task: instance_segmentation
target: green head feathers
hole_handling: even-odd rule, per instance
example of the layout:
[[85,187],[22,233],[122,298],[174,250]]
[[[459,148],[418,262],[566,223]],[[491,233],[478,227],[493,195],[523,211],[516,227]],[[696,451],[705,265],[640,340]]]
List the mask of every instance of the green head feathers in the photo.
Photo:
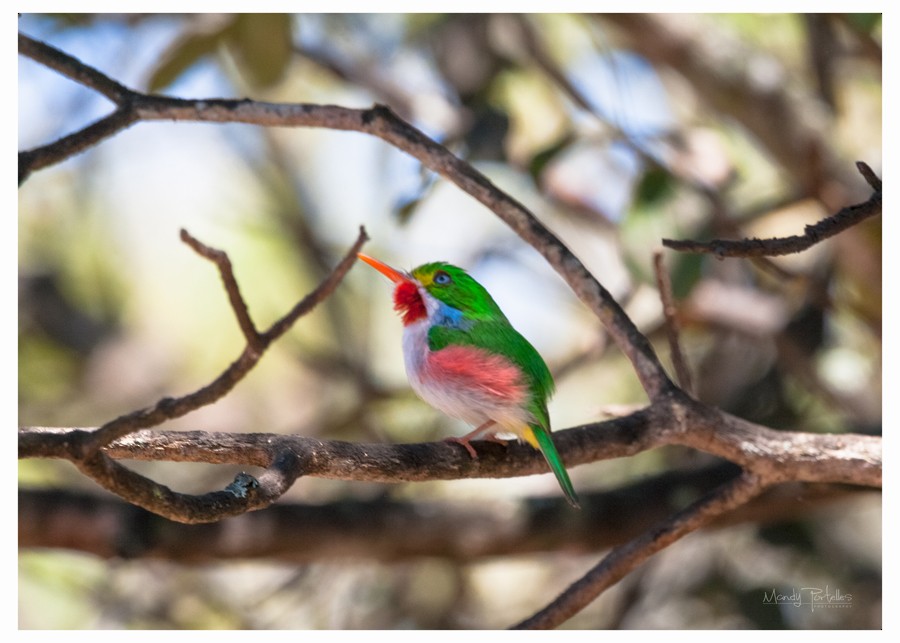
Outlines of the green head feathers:
[[486,289],[461,268],[445,262],[433,262],[419,266],[411,271],[411,275],[436,299],[462,312],[464,316],[470,319],[480,319],[505,320],[503,313]]

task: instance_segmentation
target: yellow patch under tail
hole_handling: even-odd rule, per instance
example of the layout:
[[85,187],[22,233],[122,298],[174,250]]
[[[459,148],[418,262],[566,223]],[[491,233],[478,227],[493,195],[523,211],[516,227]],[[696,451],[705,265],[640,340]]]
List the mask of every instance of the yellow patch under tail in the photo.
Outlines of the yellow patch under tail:
[[534,448],[540,451],[541,447],[533,430],[530,426],[526,426],[523,430],[519,430],[515,432],[521,436],[524,440]]

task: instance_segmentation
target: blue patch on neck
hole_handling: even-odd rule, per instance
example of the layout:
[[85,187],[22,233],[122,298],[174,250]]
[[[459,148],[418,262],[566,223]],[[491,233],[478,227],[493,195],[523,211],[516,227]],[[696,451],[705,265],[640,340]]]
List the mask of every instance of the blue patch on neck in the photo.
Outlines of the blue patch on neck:
[[439,302],[439,307],[434,319],[434,324],[446,327],[464,330],[469,330],[472,326],[474,322],[470,319],[466,319],[462,311],[452,307],[443,302]]

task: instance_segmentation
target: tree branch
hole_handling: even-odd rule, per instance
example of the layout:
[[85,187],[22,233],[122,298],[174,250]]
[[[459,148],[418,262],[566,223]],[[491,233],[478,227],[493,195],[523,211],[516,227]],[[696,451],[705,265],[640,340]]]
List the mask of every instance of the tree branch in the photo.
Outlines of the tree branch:
[[20,32],[18,36],[18,52],[32,59],[57,72],[75,82],[93,90],[101,94],[117,105],[125,104],[135,95],[133,91],[92,67],[83,63],[76,58],[52,46],[40,41],[35,40]]
[[[232,272],[230,260],[224,252],[206,246],[182,229],[181,238],[197,252],[217,265],[232,306],[247,343],[239,357],[208,385],[178,398],[163,398],[153,406],[123,415],[92,431],[78,430],[67,433],[54,443],[64,448],[67,458],[83,473],[122,498],[174,520],[185,522],[205,522],[267,506],[283,494],[303,471],[304,460],[289,449],[278,451],[269,448],[264,466],[266,470],[259,480],[239,478],[225,490],[197,496],[178,493],[125,467],[101,450],[110,443],[131,433],[184,415],[223,397],[258,363],[267,347],[282,335],[299,319],[332,293],[356,260],[356,255],[368,237],[361,227],[359,236],[342,260],[317,287],[263,333],[256,330]],[[29,444],[43,451],[54,441],[47,432],[38,431],[20,443],[20,453],[27,453]]]
[[[791,481],[842,483],[881,487],[881,437],[852,434],[821,434],[772,430],[706,407],[682,395],[666,404],[650,406],[628,416],[554,432],[554,442],[568,467],[628,456],[668,444],[684,445],[729,460],[773,483]],[[116,459],[161,460],[269,467],[276,453],[289,452],[303,462],[303,475],[352,481],[395,482],[513,477],[548,472],[541,454],[527,445],[514,443],[504,446],[488,442],[479,443],[477,460],[446,442],[389,445],[356,443],[279,434],[151,431],[140,431],[108,445],[103,452]],[[78,435],[86,432],[81,429],[23,428],[19,430],[19,457],[77,459],[80,452]]]
[[882,214],[882,201],[881,182],[868,165],[861,161],[856,163],[858,169],[874,191],[868,200],[862,203],[843,208],[835,214],[805,228],[804,234],[781,238],[730,240],[715,240],[708,242],[663,239],[663,245],[674,250],[698,253],[711,253],[719,257],[746,257],[777,256],[797,253],[838,234],[868,218]]
[[196,495],[175,492],[165,486],[135,472],[120,464],[104,453],[98,453],[90,457],[72,460],[79,470],[109,491],[139,507],[150,510],[170,520],[191,524],[210,522],[256,510],[269,506],[289,489],[302,472],[302,464],[290,453],[280,453],[258,480],[246,474],[239,474],[225,490]]
[[664,316],[666,333],[670,349],[671,357],[679,385],[686,392],[691,395],[694,393],[690,369],[682,351],[679,336],[679,326],[677,318],[677,310],[674,304],[670,279],[668,273],[664,269],[662,253],[656,250],[653,256],[653,265]]
[[232,266],[229,258],[225,252],[207,246],[189,234],[186,230],[182,229],[180,233],[181,239],[199,254],[216,264],[221,277],[233,311],[247,343],[247,348],[254,354],[261,354],[266,347],[249,314],[248,309],[233,273]]
[[706,525],[715,518],[743,505],[763,491],[766,485],[759,477],[745,473],[732,481],[721,486],[700,500],[632,540],[609,553],[600,563],[542,610],[517,625],[512,629],[548,629],[558,626],[580,611],[606,589],[617,582],[652,555],[688,534]]
[[[668,472],[609,491],[581,494],[584,511],[574,514],[562,499],[545,497],[492,502],[485,506],[472,503],[405,501],[382,498],[370,500],[342,500],[321,505],[278,502],[263,512],[247,513],[229,520],[197,525],[177,524],[117,498],[81,492],[47,489],[18,491],[18,548],[63,548],[107,558],[150,558],[185,564],[199,564],[238,559],[268,559],[297,564],[349,557],[390,562],[423,557],[438,557],[465,563],[484,558],[556,551],[582,552],[603,551],[635,537],[666,517],[688,497],[698,497],[740,473],[736,466],[724,462],[696,470]],[[857,487],[797,484],[778,485],[756,499],[715,520],[709,527],[718,528],[750,522],[763,525],[801,518],[826,506],[873,492]]]
[[360,228],[359,236],[346,255],[322,283],[261,335],[256,333],[231,271],[227,257],[220,251],[208,248],[182,230],[182,238],[202,255],[213,259],[219,268],[231,302],[243,331],[250,334],[247,346],[236,360],[212,382],[194,392],[178,398],[163,397],[156,405],[121,416],[107,423],[79,441],[80,457],[87,461],[102,447],[114,440],[134,431],[158,425],[165,421],[179,417],[219,399],[229,392],[257,363],[268,346],[285,332],[302,316],[331,294],[356,260],[356,254],[368,238],[364,229]]

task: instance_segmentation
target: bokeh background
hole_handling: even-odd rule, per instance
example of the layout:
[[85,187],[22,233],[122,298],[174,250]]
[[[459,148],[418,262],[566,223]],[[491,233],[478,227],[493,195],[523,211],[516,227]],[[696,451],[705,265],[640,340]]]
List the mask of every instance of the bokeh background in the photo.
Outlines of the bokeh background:
[[[59,48],[132,88],[190,98],[231,97],[363,107],[382,102],[466,160],[530,209],[571,247],[668,359],[651,260],[663,239],[790,235],[869,194],[853,163],[862,160],[882,173],[881,15],[661,15],[153,15],[27,14],[19,17],[19,31]],[[228,253],[258,326],[273,322],[327,273],[365,225],[371,239],[365,251],[401,268],[440,258],[464,266],[489,289],[515,326],[540,350],[556,376],[558,391],[549,407],[555,428],[592,422],[646,401],[629,364],[605,337],[599,323],[541,258],[476,201],[379,140],[355,133],[233,125],[141,122],[80,156],[34,174],[19,188],[19,423],[23,426],[90,426],[206,384],[240,353],[243,342],[214,268],[179,241],[179,228]],[[194,566],[25,547],[19,551],[19,628],[286,628],[333,629],[506,627],[538,609],[595,563],[601,552],[548,552],[459,562],[435,557],[384,563],[358,555],[297,566],[259,558]],[[664,253],[681,316],[684,343],[699,399],[773,428],[881,434],[881,221],[879,216],[801,254],[763,262]],[[693,535],[660,554],[565,625],[569,628],[877,628],[881,626],[881,493],[863,491],[815,506],[790,521],[758,521]],[[407,387],[389,285],[376,272],[358,267],[327,302],[297,324],[230,395],[166,428],[279,432],[353,441],[396,442],[435,440],[467,430],[418,401]],[[283,502],[322,503],[381,498],[510,507],[521,497],[559,495],[551,475],[389,486],[301,478]],[[18,149],[30,149],[72,132],[111,111],[108,100],[20,55],[18,82]],[[662,448],[636,457],[578,467],[571,474],[581,494],[601,493],[669,471],[705,466],[706,455]],[[238,468],[138,462],[134,467],[182,492],[202,492],[226,486]],[[19,488],[103,493],[66,463],[20,461]],[[762,606],[765,591],[827,586],[853,596],[851,609],[813,610]]]

